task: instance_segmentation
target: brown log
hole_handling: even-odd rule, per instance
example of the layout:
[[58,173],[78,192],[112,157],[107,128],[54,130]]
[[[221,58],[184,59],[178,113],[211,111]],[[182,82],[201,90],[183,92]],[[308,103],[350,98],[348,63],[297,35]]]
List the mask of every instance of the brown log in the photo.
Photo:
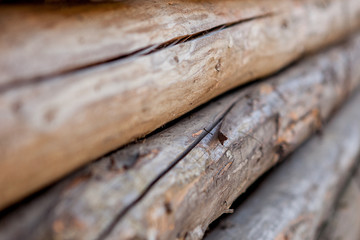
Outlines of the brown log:
[[[180,1],[167,2],[128,1],[117,4],[81,5],[62,7],[57,5],[45,6],[6,6],[1,8],[0,63],[1,68],[0,123],[0,209],[59,178],[87,162],[148,133],[229,89],[278,70],[304,54],[340,40],[360,26],[359,16],[360,4],[358,0],[337,0],[325,1],[313,0],[291,1],[284,0],[262,1],[213,1],[208,2]],[[33,166],[44,166],[46,170]]]
[[[236,209],[235,213],[223,219],[223,223],[209,233],[205,240],[234,239],[246,239],[277,240],[291,239],[305,240],[318,239],[319,230],[324,221],[328,218],[335,201],[358,162],[360,154],[360,113],[358,109],[360,102],[360,93],[338,113],[334,119],[326,128],[322,136],[316,136],[298,150],[278,168],[268,176],[252,194]],[[359,215],[354,217],[359,219]]]
[[125,239],[173,239],[177,238],[200,239],[209,223],[228,210],[232,202],[257,178],[282,158],[294,149],[312,133],[321,126],[321,122],[325,119],[339,106],[346,96],[360,84],[360,71],[357,67],[360,62],[360,35],[347,43],[313,57],[309,58],[272,78],[250,87],[238,90],[215,101],[164,130],[138,143],[130,145],[91,164],[53,189],[4,217],[0,221],[0,239],[20,238],[35,239]]

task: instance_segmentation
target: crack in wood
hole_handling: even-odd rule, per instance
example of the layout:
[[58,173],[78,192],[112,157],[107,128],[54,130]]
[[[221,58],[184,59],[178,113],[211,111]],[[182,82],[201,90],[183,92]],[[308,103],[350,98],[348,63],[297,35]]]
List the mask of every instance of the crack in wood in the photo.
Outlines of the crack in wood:
[[79,71],[101,66],[107,64],[139,57],[149,55],[156,52],[172,47],[179,44],[188,42],[205,37],[208,37],[216,33],[226,29],[232,27],[252,21],[273,16],[276,14],[274,12],[264,13],[266,14],[257,15],[252,17],[246,18],[231,22],[222,24],[209,29],[187,35],[176,37],[162,43],[150,45],[133,51],[129,53],[107,59],[107,60],[96,62],[88,64],[74,68],[69,69],[65,71],[49,74],[34,78],[30,79],[25,82],[18,80],[14,79],[11,83],[3,84],[0,88],[0,93],[4,92],[10,89],[38,83],[43,82],[52,78],[60,77],[62,75],[71,74]]
[[242,97],[235,99],[228,108],[223,111],[218,118],[201,132],[191,144],[173,160],[169,166],[164,170],[155,178],[154,178],[136,199],[132,201],[132,202],[116,215],[116,216],[110,223],[99,235],[95,240],[101,240],[106,238],[112,231],[116,226],[121,219],[136,205],[141,201],[154,186],[159,181],[170,171],[183,159],[185,158],[187,154],[197,146],[208,134],[212,135],[211,132],[225,117],[231,110],[239,101]]

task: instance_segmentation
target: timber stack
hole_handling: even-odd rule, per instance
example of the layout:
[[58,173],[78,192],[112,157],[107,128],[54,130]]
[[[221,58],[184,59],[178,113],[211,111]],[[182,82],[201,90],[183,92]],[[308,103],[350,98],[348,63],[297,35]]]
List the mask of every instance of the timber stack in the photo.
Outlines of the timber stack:
[[128,240],[133,239],[207,239],[285,240],[292,239],[360,239],[360,91],[360,0],[206,0],[202,1],[184,0],[166,1],[162,0],[78,1],[49,0],[33,3],[0,1],[0,239]]

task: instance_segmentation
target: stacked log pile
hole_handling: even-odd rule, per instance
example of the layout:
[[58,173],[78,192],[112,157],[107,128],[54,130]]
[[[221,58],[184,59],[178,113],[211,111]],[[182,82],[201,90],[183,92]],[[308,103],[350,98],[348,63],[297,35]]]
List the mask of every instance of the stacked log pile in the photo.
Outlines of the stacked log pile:
[[[360,99],[357,90],[360,84],[360,2],[356,0],[329,0],[191,1],[135,0],[122,2],[30,5],[7,4],[0,7],[0,71],[0,216],[0,239],[202,239],[211,223],[224,214],[232,213],[232,203],[269,170],[284,160],[235,210],[232,215],[210,229],[205,238],[214,239],[328,239],[335,235],[356,239],[360,232],[346,230],[345,219],[360,225],[360,220],[354,212],[359,209],[360,201],[356,187],[357,175],[355,171],[360,150],[360,113],[356,112]],[[347,202],[353,211],[340,208],[341,202]],[[351,95],[356,95],[345,107],[341,107]],[[303,146],[295,150],[310,137],[319,133]]]
[[[224,219],[219,226],[212,231],[205,239],[239,239],[238,235],[243,239],[320,239],[332,239],[336,239],[336,232],[342,232],[339,239],[359,239],[360,188],[356,183],[358,176],[351,173],[356,167],[360,153],[360,113],[357,108],[360,101],[360,94],[355,97],[328,126],[321,137],[317,136],[303,146],[277,169],[271,173],[257,189],[236,209],[234,214]],[[335,217],[330,218],[326,231],[322,231],[322,225],[329,216],[339,194],[345,188],[345,194],[339,202]],[[343,186],[351,176],[350,184],[347,188]],[[343,224],[343,227],[336,227],[335,224]],[[339,223],[344,216],[348,217]],[[345,206],[340,205],[346,203],[350,204]]]

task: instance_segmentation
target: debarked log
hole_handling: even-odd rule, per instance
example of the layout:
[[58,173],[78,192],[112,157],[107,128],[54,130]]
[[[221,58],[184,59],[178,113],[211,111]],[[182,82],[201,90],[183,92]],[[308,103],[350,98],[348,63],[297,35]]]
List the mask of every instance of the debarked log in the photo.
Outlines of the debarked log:
[[[332,217],[331,213],[337,200],[348,180],[352,178],[352,174],[357,167],[360,154],[360,113],[358,109],[360,102],[360,92],[336,116],[326,128],[321,136],[315,136],[278,167],[262,180],[258,187],[235,210],[234,214],[223,218],[219,225],[207,235],[206,240],[219,239],[265,240],[302,239],[318,239],[322,226],[327,219]],[[360,208],[359,189],[355,190],[355,197],[351,200],[355,201],[352,207],[353,215],[346,213],[353,218],[349,218],[343,223],[353,230],[344,234],[340,239],[349,239],[351,233],[359,234],[358,228],[359,222],[351,222],[352,219],[359,220],[358,212]]]
[[343,194],[340,198],[336,204],[333,214],[329,217],[322,230],[318,239],[321,240],[334,240],[338,239],[355,240],[360,240],[360,186],[357,181],[360,176],[359,172],[358,172],[351,180],[349,184],[346,188]]
[[[232,0],[223,1],[209,0],[201,2],[175,0],[171,2],[160,0],[151,1],[141,0],[129,1],[97,3],[41,5],[37,4],[3,5],[0,11],[0,24],[2,31],[0,38],[0,48],[2,53],[0,59],[0,89],[40,78],[67,73],[72,71],[126,58],[144,55],[185,42],[200,38],[226,28],[248,22],[252,25],[258,25],[257,19],[276,15],[283,18],[281,29],[276,28],[268,32],[277,41],[290,41],[289,34],[283,31],[293,26],[299,31],[291,30],[294,34],[291,42],[304,43],[295,37],[300,35],[303,42],[310,34],[319,36],[310,36],[317,41],[328,41],[329,39],[321,40],[319,35],[326,38],[333,38],[359,26],[359,3],[354,0],[341,1],[337,0],[299,0],[291,2],[283,0],[259,0],[255,2],[247,0],[236,1]],[[253,36],[245,32],[242,41],[252,41]],[[276,23],[268,19],[265,24],[270,27]],[[255,31],[260,31],[258,26]]]
[[[360,27],[359,0],[313,0],[291,1],[282,0],[242,1],[213,1],[208,2],[180,1],[159,1],[155,2],[141,1],[124,1],[118,4],[29,6],[8,5],[1,8],[0,63],[0,153],[0,209],[59,178],[85,163],[144,135],[230,89],[278,70],[303,55],[340,40]],[[43,166],[46,170],[33,166]]]
[[261,175],[305,140],[308,136],[321,127],[322,123],[360,83],[360,70],[357,66],[360,62],[360,36],[356,36],[348,42],[309,58],[272,77],[252,86],[232,92],[210,103],[158,133],[110,154],[88,166],[24,206],[9,213],[0,220],[0,238],[5,239],[19,238],[38,239],[172,239],[178,238],[195,239],[201,238],[209,223],[228,210],[234,200]]

